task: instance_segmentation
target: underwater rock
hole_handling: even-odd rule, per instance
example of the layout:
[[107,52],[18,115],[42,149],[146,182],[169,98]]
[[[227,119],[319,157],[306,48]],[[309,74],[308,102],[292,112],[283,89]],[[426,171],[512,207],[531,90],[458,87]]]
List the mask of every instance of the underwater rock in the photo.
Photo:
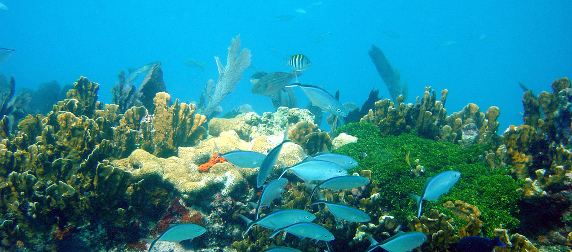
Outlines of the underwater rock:
[[295,124],[299,122],[313,122],[314,117],[307,109],[280,107],[275,113],[267,112],[260,116],[253,112],[238,115],[237,117],[231,119],[221,118],[213,118],[209,123],[209,134],[213,136],[217,136],[222,132],[229,130],[233,130],[237,132],[241,139],[248,141],[255,139],[261,136],[282,135],[284,131],[286,124]]
[[346,133],[342,133],[340,134],[332,140],[332,149],[337,149],[347,144],[354,143],[358,142],[358,138],[347,134]]

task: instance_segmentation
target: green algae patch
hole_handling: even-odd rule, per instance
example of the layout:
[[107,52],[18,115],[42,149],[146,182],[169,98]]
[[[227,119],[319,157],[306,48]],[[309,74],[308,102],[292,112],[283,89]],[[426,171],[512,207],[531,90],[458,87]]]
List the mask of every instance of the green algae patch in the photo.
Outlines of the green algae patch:
[[[374,189],[371,191],[379,194],[381,200],[379,207],[402,222],[412,218],[417,214],[416,202],[408,195],[411,193],[420,195],[428,178],[443,172],[452,170],[461,172],[461,178],[449,192],[441,196],[437,202],[424,201],[422,214],[428,213],[431,208],[435,208],[455,220],[453,224],[459,227],[467,223],[464,219],[454,216],[452,212],[443,206],[443,202],[459,200],[478,207],[482,214],[480,218],[483,222],[484,235],[492,238],[494,228],[502,227],[510,230],[518,227],[519,221],[514,217],[518,211],[517,204],[521,196],[515,190],[520,187],[505,168],[491,169],[481,161],[481,155],[486,151],[486,146],[473,145],[465,149],[458,145],[420,138],[412,134],[401,134],[397,136],[382,137],[377,127],[368,123],[352,123],[336,129],[336,134],[345,133],[359,138],[357,143],[345,145],[334,151],[338,153],[348,155],[357,160],[360,165],[351,171],[358,172],[362,170],[371,170]],[[424,171],[418,176],[412,171],[421,166]]]

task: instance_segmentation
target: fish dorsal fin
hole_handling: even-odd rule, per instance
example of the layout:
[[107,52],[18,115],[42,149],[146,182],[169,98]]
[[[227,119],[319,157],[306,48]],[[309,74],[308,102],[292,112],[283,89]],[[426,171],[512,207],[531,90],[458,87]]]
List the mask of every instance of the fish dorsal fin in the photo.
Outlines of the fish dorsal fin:
[[217,152],[218,153],[220,154],[218,155],[222,155],[222,154],[219,149],[216,143],[217,142],[213,140],[214,145]]

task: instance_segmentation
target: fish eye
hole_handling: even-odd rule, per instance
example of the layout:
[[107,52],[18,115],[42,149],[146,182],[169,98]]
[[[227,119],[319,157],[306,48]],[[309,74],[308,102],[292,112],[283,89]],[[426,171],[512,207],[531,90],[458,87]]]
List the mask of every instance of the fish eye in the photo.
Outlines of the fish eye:
[[341,109],[337,109],[337,112],[341,112]]

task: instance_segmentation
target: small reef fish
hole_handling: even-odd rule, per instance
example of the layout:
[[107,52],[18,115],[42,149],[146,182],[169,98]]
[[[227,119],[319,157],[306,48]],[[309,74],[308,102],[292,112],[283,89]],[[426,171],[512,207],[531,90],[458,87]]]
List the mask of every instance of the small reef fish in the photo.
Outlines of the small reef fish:
[[255,213],[256,219],[258,219],[260,206],[261,207],[269,206],[271,202],[283,193],[288,181],[286,178],[280,178],[271,182],[267,185],[265,187],[259,199]]
[[288,59],[288,64],[293,70],[298,71],[303,71],[308,69],[311,65],[311,63],[308,57],[302,54],[297,54],[292,56],[291,56],[289,60]]
[[315,215],[311,213],[304,210],[296,209],[288,209],[274,212],[267,215],[262,218],[253,221],[244,216],[239,214],[240,217],[245,221],[247,225],[247,229],[243,234],[243,236],[247,234],[250,229],[255,225],[258,225],[272,230],[279,229],[283,228],[296,223],[307,222],[311,222],[315,220]]
[[404,252],[411,251],[416,248],[422,245],[426,241],[427,237],[426,235],[420,232],[399,232],[399,233],[390,238],[386,240],[381,244],[375,240],[372,236],[366,233],[366,235],[371,243],[370,247],[365,251],[368,252],[372,251],[378,247],[380,247],[390,252]]
[[428,180],[426,183],[421,196],[418,196],[414,194],[409,195],[417,201],[418,209],[418,213],[417,218],[419,218],[421,214],[422,206],[422,201],[425,200],[435,201],[443,194],[448,192],[459,179],[462,173],[455,171],[448,171],[441,173],[432,178],[428,178]]
[[222,157],[233,164],[241,168],[251,168],[260,167],[262,163],[266,156],[266,155],[257,152],[249,151],[238,150],[232,151],[222,154],[220,152],[215,142],[215,147],[218,153],[219,153],[219,157]]
[[259,79],[255,82],[251,92],[258,95],[270,96],[275,94],[280,91],[288,85],[295,78],[301,74],[294,71],[290,73],[282,72],[275,72],[267,74],[260,70],[251,76],[251,80],[256,80],[253,78],[259,77]]
[[457,252],[492,252],[495,247],[507,247],[507,245],[501,242],[500,238],[498,236],[493,240],[481,237],[472,236],[468,236],[461,239],[457,244],[452,246],[450,251]]
[[301,8],[299,8],[295,10],[297,13],[302,14],[306,14],[307,12],[307,11]]
[[311,204],[313,205],[320,204],[325,204],[330,212],[337,218],[351,222],[367,222],[371,221],[371,217],[361,210],[350,206],[339,204],[334,203],[323,200],[319,200]]
[[299,237],[304,238],[309,238],[314,240],[323,241],[330,241],[335,239],[334,235],[326,229],[319,225],[312,223],[302,222],[304,223],[298,223],[290,225],[286,227],[275,230],[269,238],[270,239],[272,238],[282,231],[284,231]]
[[281,15],[277,17],[276,20],[279,21],[284,22],[289,21],[295,18],[295,16],[291,15]]
[[334,177],[345,176],[348,174],[346,170],[339,165],[335,163],[327,161],[317,160],[311,160],[307,161],[303,161],[290,167],[286,167],[285,171],[279,176],[281,177],[289,170],[302,179],[307,183],[314,180],[326,180]]
[[0,63],[6,62],[15,50],[13,49],[4,48],[0,48]]
[[139,74],[146,72],[147,72],[152,69],[155,65],[159,65],[160,67],[161,62],[152,62],[136,69],[128,69],[129,74],[128,75],[126,78],[126,83],[130,83],[135,79],[137,78]]
[[287,247],[272,247],[274,248],[269,248],[263,251],[264,252],[300,252],[302,251],[293,248]]
[[149,250],[150,252],[157,241],[179,242],[185,240],[193,239],[205,233],[206,229],[203,227],[195,224],[188,223],[184,224],[175,225],[167,230],[157,239],[152,242],[150,246]]
[[358,176],[340,176],[338,177],[334,177],[323,181],[315,186],[312,190],[310,200],[318,188],[324,188],[333,190],[338,191],[336,190],[349,189],[357,188],[363,186],[364,186],[370,183],[370,179],[364,177]]
[[284,134],[284,137],[282,142],[275,147],[267,154],[260,167],[257,176],[257,188],[259,188],[263,185],[271,170],[274,166],[275,165],[283,145],[288,142],[292,142],[287,138],[289,128],[287,124]]
[[335,163],[341,166],[345,169],[348,170],[354,168],[358,166],[358,162],[354,159],[348,156],[340,154],[330,153],[321,153],[323,154],[318,154],[307,158],[311,159],[329,161]]
[[191,68],[197,67],[204,71],[204,66],[205,62],[203,62],[199,63],[199,62],[191,58],[187,58],[185,61],[185,65],[189,66],[187,67],[193,67]]
[[344,108],[342,104],[333,96],[323,89],[316,86],[298,83],[294,83],[289,86],[296,86],[300,87],[314,105],[320,107],[324,111],[328,112],[341,118],[347,116],[347,113]]

